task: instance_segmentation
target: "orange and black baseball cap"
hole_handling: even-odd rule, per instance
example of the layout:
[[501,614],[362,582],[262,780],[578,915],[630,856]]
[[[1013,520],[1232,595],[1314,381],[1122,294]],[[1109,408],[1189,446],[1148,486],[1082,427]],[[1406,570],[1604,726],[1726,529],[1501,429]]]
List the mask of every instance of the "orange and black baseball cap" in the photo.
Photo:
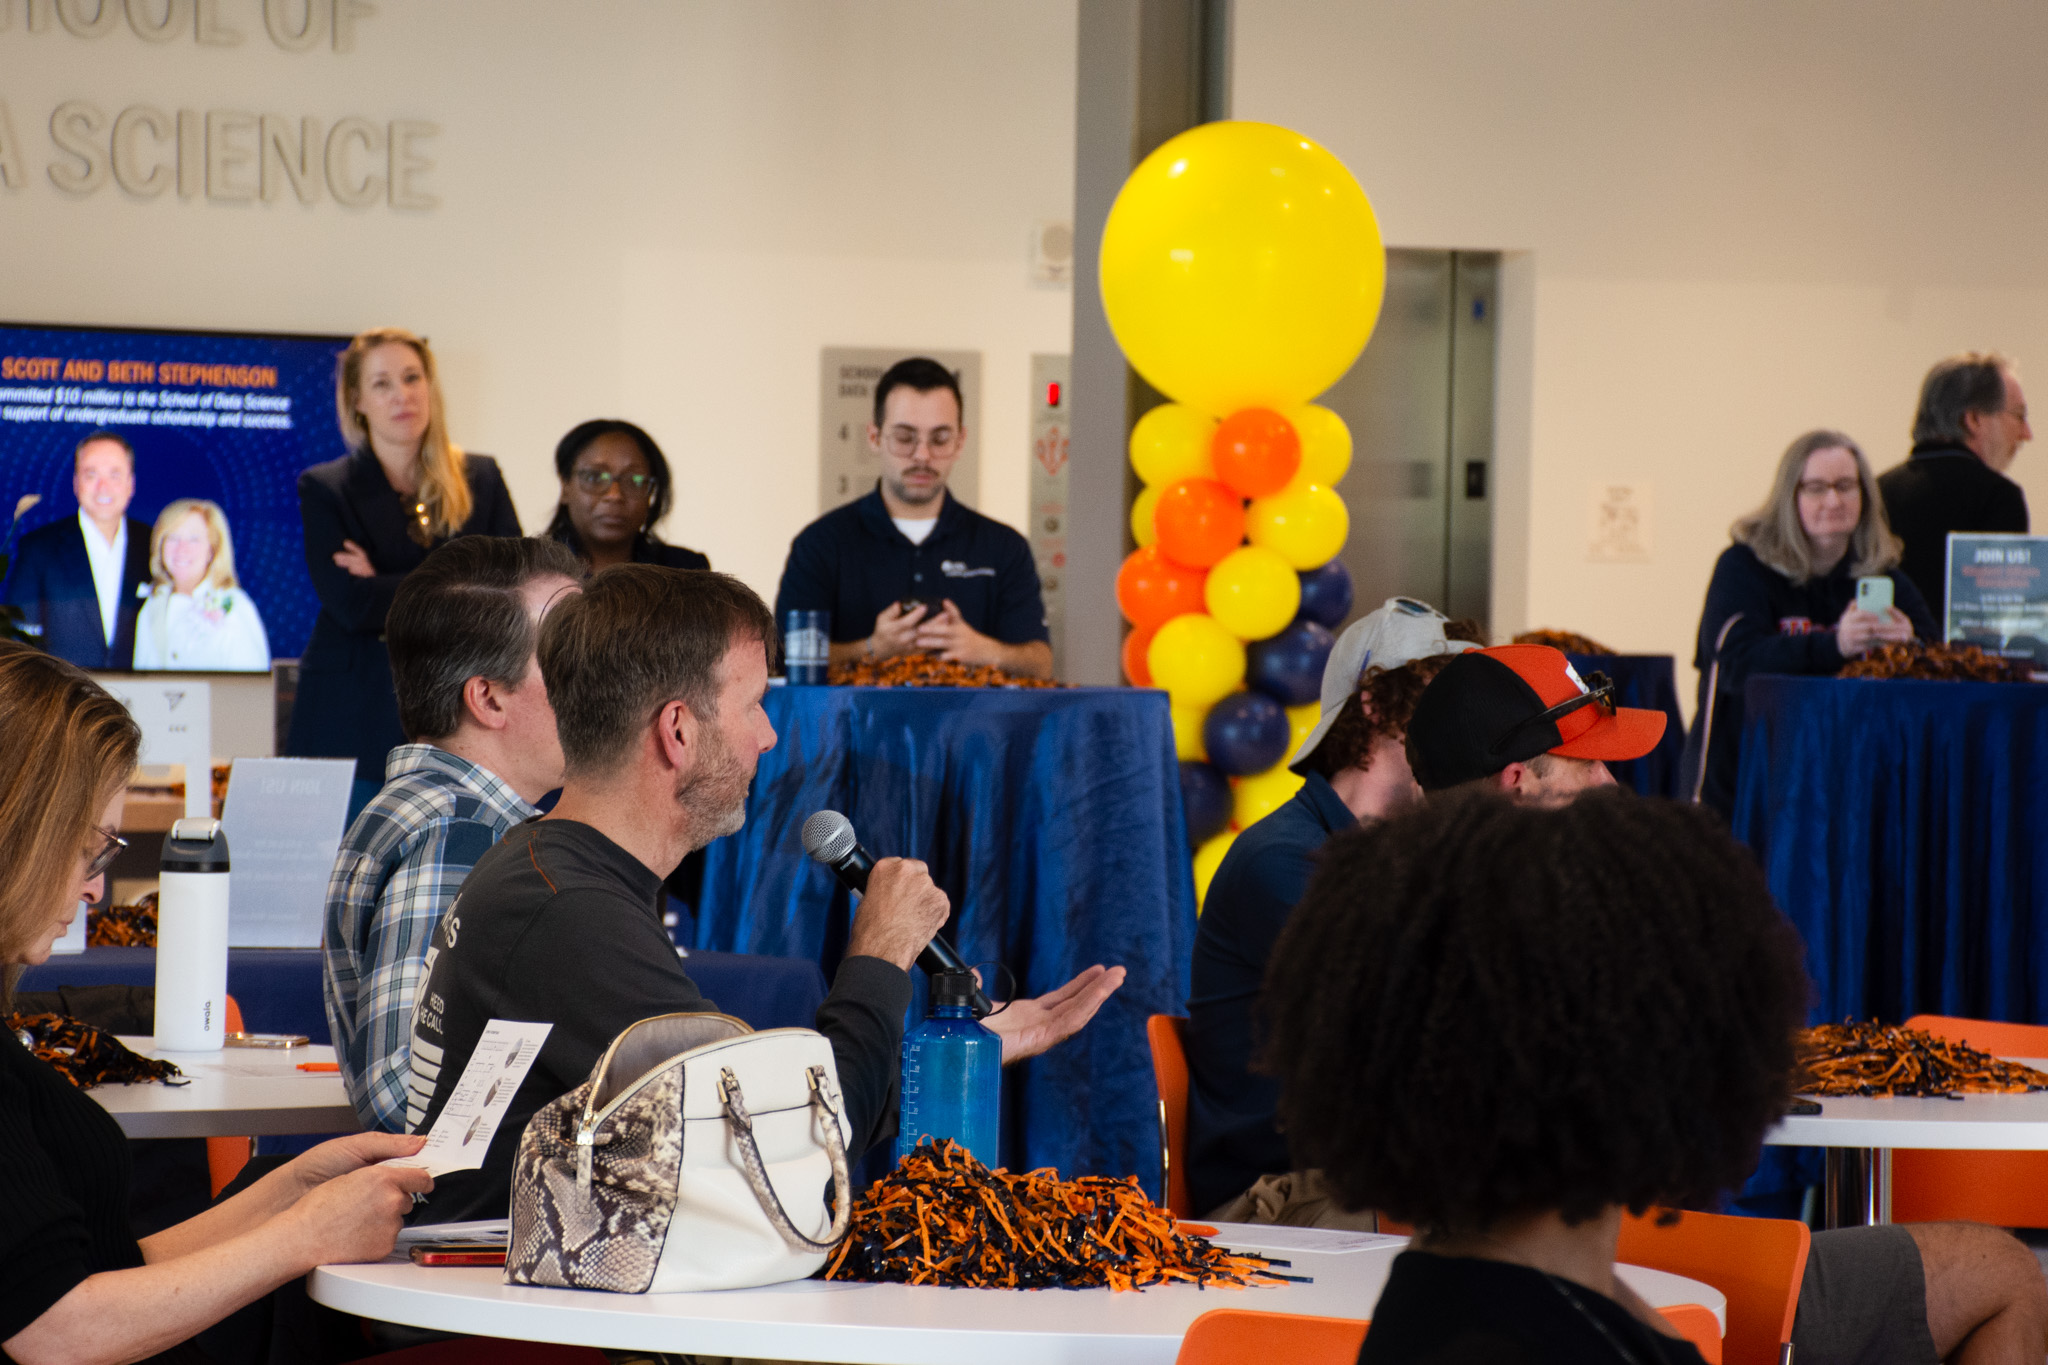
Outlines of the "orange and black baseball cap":
[[1437,674],[1420,696],[1406,734],[1414,776],[1425,791],[1437,791],[1493,775],[1515,762],[1525,762],[1543,753],[1588,760],[1617,761],[1644,757],[1661,741],[1668,720],[1664,712],[1614,706],[1614,686],[1601,672],[1592,673],[1592,684],[1581,678],[1562,651],[1542,645],[1505,645],[1459,654]]

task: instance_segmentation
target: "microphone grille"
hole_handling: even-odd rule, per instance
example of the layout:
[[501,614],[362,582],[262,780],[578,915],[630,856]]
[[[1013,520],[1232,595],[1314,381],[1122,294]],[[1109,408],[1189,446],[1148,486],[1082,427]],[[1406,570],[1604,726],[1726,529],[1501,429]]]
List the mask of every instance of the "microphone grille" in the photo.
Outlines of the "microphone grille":
[[802,828],[802,841],[807,854],[815,860],[829,864],[836,863],[850,853],[857,843],[857,837],[851,822],[845,815],[837,811],[828,809],[818,811],[806,820]]

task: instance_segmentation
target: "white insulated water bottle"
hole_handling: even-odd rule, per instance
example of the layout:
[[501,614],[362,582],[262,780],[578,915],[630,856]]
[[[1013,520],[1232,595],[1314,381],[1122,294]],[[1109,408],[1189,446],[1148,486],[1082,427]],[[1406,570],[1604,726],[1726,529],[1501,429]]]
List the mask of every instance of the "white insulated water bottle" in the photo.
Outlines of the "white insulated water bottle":
[[158,906],[154,1043],[157,1050],[210,1051],[223,1047],[227,990],[229,901],[229,848],[219,820],[188,818],[175,821],[163,845]]

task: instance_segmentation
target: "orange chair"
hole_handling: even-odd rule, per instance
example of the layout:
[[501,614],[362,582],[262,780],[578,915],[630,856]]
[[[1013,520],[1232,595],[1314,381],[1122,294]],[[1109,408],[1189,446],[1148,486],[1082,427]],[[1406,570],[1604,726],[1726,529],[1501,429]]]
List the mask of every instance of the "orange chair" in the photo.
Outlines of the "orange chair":
[[1688,1277],[1713,1286],[1725,1296],[1727,1324],[1722,1357],[1731,1365],[1778,1365],[1782,1347],[1789,1339],[1810,1244],[1809,1228],[1797,1221],[1687,1212],[1671,1227],[1658,1227],[1656,1209],[1639,1218],[1623,1217],[1617,1251],[1617,1260]]
[[[1970,1220],[2006,1227],[2048,1227],[2048,1153],[2009,1151],[1899,1150],[1892,1152],[1892,1216],[1895,1222]],[[2048,1027],[1927,1015],[1907,1019],[1906,1025],[2004,1057],[2048,1058]]]
[[1169,1211],[1183,1220],[1195,1216],[1186,1182],[1185,1159],[1189,1073],[1182,1031],[1185,1018],[1157,1013],[1148,1017],[1147,1031],[1158,1094],[1161,1155]]
[[[1274,1359],[1293,1365],[1353,1365],[1368,1333],[1369,1321],[1222,1308],[1201,1315],[1187,1328],[1175,1365],[1237,1365],[1245,1360]],[[1659,1311],[1686,1340],[1691,1341],[1710,1365],[1721,1365],[1723,1358],[1719,1323],[1711,1311],[1700,1304],[1668,1307]]]
[[[254,1148],[255,1137],[214,1137],[206,1139],[211,1194],[215,1197],[236,1177],[251,1158]],[[244,1024],[238,1004],[230,994],[225,1000],[225,1029],[229,1032],[243,1032]]]

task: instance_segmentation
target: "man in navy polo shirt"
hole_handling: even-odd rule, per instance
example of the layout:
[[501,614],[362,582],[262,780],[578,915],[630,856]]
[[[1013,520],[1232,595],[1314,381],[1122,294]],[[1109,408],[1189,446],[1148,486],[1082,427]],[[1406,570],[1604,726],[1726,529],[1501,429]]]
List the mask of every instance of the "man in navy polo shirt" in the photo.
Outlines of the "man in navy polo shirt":
[[876,386],[868,443],[883,463],[877,490],[812,522],[793,542],[775,603],[778,622],[790,610],[830,611],[832,664],[927,650],[950,662],[1000,667],[1012,673],[1049,678],[1053,661],[1038,578],[1028,542],[1014,530],[974,511],[949,494],[945,483],[964,443],[963,407],[956,378],[935,360],[915,356],[892,365]]

